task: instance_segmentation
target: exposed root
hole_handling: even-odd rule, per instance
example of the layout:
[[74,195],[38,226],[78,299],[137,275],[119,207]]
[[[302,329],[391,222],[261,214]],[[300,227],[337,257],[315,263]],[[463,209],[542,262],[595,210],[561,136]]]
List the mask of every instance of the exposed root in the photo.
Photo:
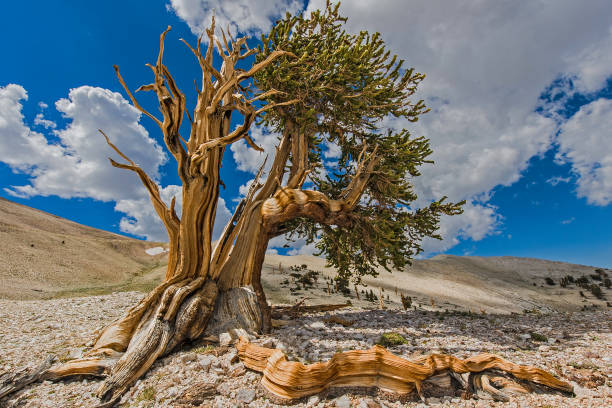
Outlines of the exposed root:
[[[368,350],[358,350],[335,354],[329,361],[305,365],[301,363],[288,361],[286,356],[281,350],[265,348],[250,343],[245,339],[241,339],[237,346],[239,356],[247,368],[263,373],[262,386],[274,397],[281,400],[293,400],[322,392],[331,387],[376,387],[380,390],[402,396],[415,392],[423,399],[422,385],[425,381],[442,384],[449,384],[454,377],[462,387],[471,386],[472,390],[466,390],[468,394],[472,391],[480,398],[487,398],[503,401],[509,400],[507,393],[530,391],[527,387],[520,385],[517,381],[538,384],[549,390],[556,390],[566,393],[573,393],[573,386],[556,378],[550,373],[535,367],[518,365],[491,354],[482,354],[463,360],[450,355],[440,354],[433,354],[414,361],[409,361],[391,353],[381,346],[375,346]],[[464,374],[470,374],[469,380],[465,378]]]
[[47,380],[56,381],[65,378],[81,376],[102,377],[108,375],[112,367],[116,362],[118,358],[87,358],[72,360],[65,363],[57,367],[51,368],[46,372],[42,379]]
[[164,292],[154,313],[151,313],[147,321],[140,325],[133,335],[127,350],[113,367],[111,372],[98,390],[98,395],[103,402],[110,402],[117,401],[137,379],[147,372],[153,363],[161,356],[168,353],[175,347],[187,339],[193,339],[200,335],[205,327],[212,313],[214,304],[217,294],[217,287],[213,281],[209,281],[202,287],[203,279],[196,279],[185,285],[170,285]]

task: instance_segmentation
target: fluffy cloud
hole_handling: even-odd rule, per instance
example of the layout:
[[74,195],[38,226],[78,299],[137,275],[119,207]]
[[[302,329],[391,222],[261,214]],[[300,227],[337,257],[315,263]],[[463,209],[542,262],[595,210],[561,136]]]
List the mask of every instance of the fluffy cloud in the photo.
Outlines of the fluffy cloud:
[[230,28],[230,32],[234,35],[241,33],[254,34],[267,31],[271,28],[273,19],[280,17],[286,10],[295,14],[304,7],[301,0],[260,0],[256,1],[246,0],[234,0],[230,1],[216,0],[171,0],[169,5],[179,17],[187,23],[194,34],[200,35],[210,24],[214,13],[217,26],[224,29]]
[[439,233],[445,239],[441,240],[427,238],[423,241],[422,246],[426,254],[443,252],[451,248],[459,243],[461,239],[470,239],[478,241],[489,235],[498,233],[497,229],[502,221],[502,216],[497,213],[497,209],[493,206],[470,202],[464,206],[464,213],[454,216],[441,216]]
[[154,178],[158,178],[158,167],[166,161],[166,154],[139,123],[140,113],[119,94],[105,89],[84,86],[70,90],[68,99],[57,100],[56,108],[70,123],[66,128],[53,132],[59,142],[53,144],[42,134],[32,131],[24,124],[20,100],[28,98],[25,90],[20,85],[10,85],[2,90],[2,114],[2,120],[7,125],[1,127],[0,159],[16,169],[32,175],[29,185],[10,187],[10,192],[23,197],[38,195],[56,195],[63,198],[88,197],[105,201],[117,199],[137,199],[143,196],[144,188],[136,176],[128,172],[122,172],[110,166],[107,156],[116,156],[97,129],[103,129],[120,148]]
[[[574,79],[578,90],[596,91],[612,73],[612,36],[608,17],[612,12],[612,4],[604,0],[578,4],[571,1],[487,2],[476,0],[464,2],[431,1],[407,3],[401,0],[390,0],[383,2],[362,0],[342,3],[341,12],[348,17],[348,29],[355,31],[364,29],[381,32],[391,49],[407,60],[407,64],[428,75],[415,98],[424,99],[433,110],[416,124],[393,122],[388,125],[410,129],[414,135],[424,135],[431,139],[435,166],[425,166],[415,184],[422,204],[446,194],[452,200],[466,199],[471,203],[465,210],[471,214],[442,220],[442,231],[445,241],[436,245],[438,250],[453,246],[461,238],[481,239],[485,234],[494,232],[499,219],[495,209],[478,203],[487,200],[492,189],[499,185],[507,186],[517,181],[533,156],[542,154],[550,148],[558,128],[558,122],[535,112],[541,93],[560,77]],[[582,185],[605,187],[602,180],[607,168],[597,168],[592,178],[583,177],[578,194],[586,194]],[[309,10],[324,7],[325,0],[312,0],[308,6]],[[571,154],[565,154],[569,161],[582,157],[573,146]],[[593,202],[607,203],[605,192]]]
[[[119,159],[96,129],[103,129],[112,141],[129,157],[138,164],[155,180],[159,182],[159,167],[166,162],[167,157],[163,150],[139,123],[141,114],[119,94],[106,89],[84,86],[70,90],[68,98],[57,101],[56,108],[69,123],[64,129],[53,131],[53,139],[31,130],[26,124],[22,112],[22,101],[27,99],[27,93],[23,87],[13,84],[0,89],[0,160],[10,166],[14,171],[29,174],[31,183],[4,189],[10,194],[24,198],[39,195],[45,196],[54,195],[64,198],[85,197],[103,201],[116,201],[116,210],[126,214],[119,224],[122,231],[160,241],[167,239],[165,231],[150,202],[147,191],[134,173],[113,168],[106,157],[110,156]],[[171,185],[160,189],[162,197],[168,204],[173,196],[177,196],[177,211],[180,215],[181,204],[180,186]],[[224,201],[220,200],[215,232],[219,235],[219,225],[229,220],[230,215]]]
[[[245,140],[240,140],[229,147],[239,170],[255,175],[266,159],[262,180],[265,180],[266,175],[272,165],[279,140],[279,135],[275,133],[270,133],[261,127],[253,127],[250,131],[250,136],[255,143],[265,151],[261,152],[249,147]],[[240,186],[239,191],[241,196],[246,195],[253,180],[253,178]]]
[[586,198],[588,203],[603,206],[608,205],[612,200],[612,155],[609,148],[612,135],[612,100],[606,99],[599,99],[584,106],[561,127],[561,131],[558,137],[559,149],[557,159],[571,164],[573,173],[577,174],[577,196]]
[[252,127],[250,131],[249,135],[256,144],[264,150],[263,152],[258,151],[250,147],[244,140],[240,140],[230,146],[233,156],[239,170],[254,174],[257,173],[267,156],[265,171],[269,170],[272,164],[275,154],[275,149],[279,142],[279,135],[275,133],[269,133],[262,127]]
[[10,84],[5,87],[0,87],[0,142],[0,160],[7,164],[16,171],[31,172],[35,170],[34,166],[46,167],[56,159],[63,156],[63,150],[61,146],[48,144],[46,138],[40,133],[31,131],[23,122],[23,118],[21,101],[27,99],[27,94],[24,88],[15,84]]
[[[571,162],[578,177],[577,193],[597,205],[609,204],[609,168],[605,162],[576,145],[572,123],[591,122],[582,115],[565,125],[559,115],[542,115],[535,110],[541,106],[540,95],[547,90],[557,94],[541,112],[551,113],[574,92],[596,92],[612,74],[612,28],[608,16],[612,14],[612,3],[606,0],[596,0],[580,3],[569,0],[539,0],[527,2],[483,2],[479,0],[452,2],[437,0],[422,2],[360,0],[341,3],[342,13],[349,17],[348,29],[357,32],[364,29],[381,32],[391,49],[407,60],[407,64],[428,75],[415,98],[424,99],[433,110],[416,124],[390,120],[388,126],[409,128],[415,135],[425,135],[432,141],[434,166],[424,166],[421,177],[414,181],[422,205],[445,194],[452,200],[468,200],[465,215],[442,219],[443,242],[425,245],[432,251],[448,249],[462,239],[478,240],[496,231],[501,219],[497,209],[486,204],[495,186],[508,186],[519,180],[530,159],[547,151],[553,144],[560,125],[563,129],[559,141],[564,159]],[[183,1],[173,0],[172,5],[178,15],[187,21],[194,32],[202,31],[215,7],[219,18],[232,21],[232,29],[247,32],[268,29],[271,16],[297,10],[294,1],[258,2],[257,9],[247,16],[246,11],[254,7],[242,2]],[[240,169],[252,172],[257,160],[244,144],[232,149]],[[325,7],[325,0],[310,0],[307,11]]]

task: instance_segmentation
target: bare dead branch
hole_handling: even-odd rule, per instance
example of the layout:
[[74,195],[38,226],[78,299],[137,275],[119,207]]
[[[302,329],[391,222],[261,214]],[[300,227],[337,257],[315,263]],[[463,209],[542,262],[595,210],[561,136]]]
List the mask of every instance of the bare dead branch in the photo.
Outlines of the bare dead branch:
[[162,126],[162,122],[153,115],[144,109],[138,102],[132,94],[122,77],[119,71],[119,67],[116,65],[112,65],[120,82],[135,107],[143,113],[152,119],[160,127]]
[[[188,47],[197,58],[200,65],[202,71],[207,71],[211,73],[216,79],[220,79],[221,75],[218,70],[215,69],[202,55],[199,49],[199,39],[198,42],[198,49],[194,49],[187,41],[182,38],[180,40]],[[209,84],[212,86],[212,83]]]
[[100,128],[99,131],[104,137],[108,145],[118,154],[130,164],[123,164],[117,162],[111,158],[109,158],[111,165],[115,167],[132,171],[137,173],[143,184],[148,191],[153,205],[158,215],[163,222],[169,234],[173,234],[178,230],[179,224],[179,220],[174,210],[174,198],[171,204],[171,209],[169,209],[161,198],[157,184],[147,175],[145,171],[136,164],[126,155],[112,143],[108,137]]

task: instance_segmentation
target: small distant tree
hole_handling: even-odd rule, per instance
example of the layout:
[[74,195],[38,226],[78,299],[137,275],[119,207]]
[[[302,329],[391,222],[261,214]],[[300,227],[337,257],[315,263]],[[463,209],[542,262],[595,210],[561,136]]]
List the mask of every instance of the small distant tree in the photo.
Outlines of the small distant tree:
[[[116,401],[156,360],[184,342],[200,337],[212,319],[227,319],[214,308],[219,304],[251,305],[230,310],[255,331],[270,331],[270,313],[261,282],[261,269],[268,243],[272,238],[283,234],[307,238],[339,273],[335,280],[340,291],[348,291],[348,280],[358,283],[363,275],[377,275],[377,267],[402,268],[422,251],[421,242],[424,237],[440,238],[437,231],[440,216],[461,213],[461,203],[446,203],[444,198],[418,209],[412,203],[417,199],[411,180],[419,175],[419,166],[430,162],[431,148],[425,136],[412,136],[407,129],[395,130],[382,128],[382,120],[391,116],[415,123],[428,110],[423,101],[411,99],[425,75],[404,67],[404,61],[391,53],[378,33],[351,34],[343,30],[345,20],[329,2],[326,9],[307,16],[285,16],[263,37],[259,49],[249,48],[245,38],[234,39],[224,32],[216,38],[214,18],[206,33],[207,49],[187,44],[203,72],[192,114],[188,112],[187,101],[163,61],[165,39],[170,28],[161,35],[159,54],[152,68],[153,82],[136,89],[155,93],[162,118],[143,109],[115,66],[116,73],[133,105],[160,127],[166,147],[175,160],[182,185],[182,215],[175,212],[175,198],[168,204],[162,200],[157,184],[134,162],[120,151],[120,135],[108,135],[107,142],[121,160],[109,159],[113,166],[136,173],[147,189],[154,207],[167,229],[169,242],[168,265],[164,280],[125,315],[105,328],[84,360],[66,363],[61,375],[109,372],[98,394],[105,401]],[[228,146],[243,139],[251,148],[261,151],[248,132],[256,121],[279,134],[275,154],[266,161],[271,164],[266,174],[262,166],[214,247],[212,233],[222,185],[220,172]],[[325,150],[333,146],[340,154],[333,164],[323,160]],[[180,134],[185,115],[190,123],[189,135]],[[240,125],[231,129],[233,115],[239,115]],[[253,287],[255,295],[237,289],[246,286]],[[252,55],[256,59],[250,67],[242,68]],[[106,357],[123,354],[115,364]],[[370,290],[370,299],[378,299]]]

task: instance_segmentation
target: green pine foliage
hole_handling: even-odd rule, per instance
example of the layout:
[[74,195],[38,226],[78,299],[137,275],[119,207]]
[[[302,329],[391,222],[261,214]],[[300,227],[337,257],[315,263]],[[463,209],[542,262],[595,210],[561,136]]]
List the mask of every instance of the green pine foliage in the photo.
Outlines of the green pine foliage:
[[[262,116],[261,123],[280,133],[289,131],[307,135],[308,149],[309,183],[303,188],[318,190],[331,199],[341,200],[357,171],[355,163],[365,156],[379,158],[357,207],[348,213],[343,225],[324,225],[300,218],[287,222],[283,229],[296,237],[306,237],[309,243],[318,240],[317,248],[338,271],[338,280],[359,283],[364,275],[377,275],[378,264],[386,269],[405,267],[414,256],[422,252],[421,243],[424,237],[441,238],[437,233],[440,216],[459,214],[463,203],[447,203],[444,196],[423,208],[415,208],[412,204],[417,198],[410,180],[420,175],[419,166],[432,163],[428,158],[432,152],[428,139],[422,136],[413,137],[406,129],[395,131],[384,128],[381,121],[392,116],[415,123],[428,110],[422,100],[410,100],[425,75],[404,67],[404,62],[387,48],[380,34],[363,31],[355,35],[344,31],[345,18],[338,14],[338,5],[328,3],[325,10],[313,12],[310,16],[287,16],[276,23],[269,34],[263,36],[256,63],[262,61],[276,50],[291,51],[296,58],[280,58],[256,74],[253,84],[262,91],[274,89],[281,92],[263,98],[268,102],[281,103],[290,99],[298,99],[297,103],[275,107]],[[340,157],[331,165],[323,161],[327,144],[339,147]],[[295,157],[289,156],[289,163],[293,163]]]

